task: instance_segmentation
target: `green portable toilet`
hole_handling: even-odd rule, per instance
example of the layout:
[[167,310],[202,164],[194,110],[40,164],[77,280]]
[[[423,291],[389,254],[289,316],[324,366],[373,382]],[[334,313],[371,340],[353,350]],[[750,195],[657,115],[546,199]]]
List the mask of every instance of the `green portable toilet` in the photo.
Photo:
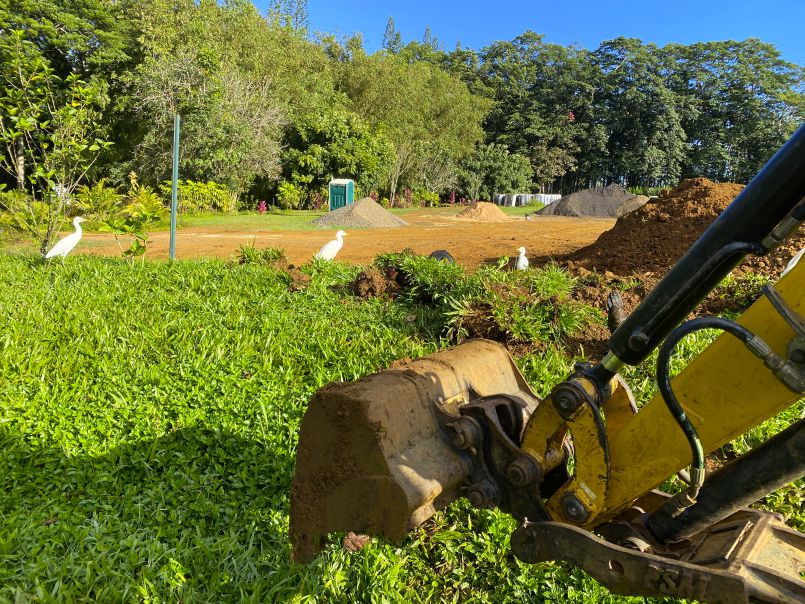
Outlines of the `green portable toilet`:
[[329,210],[332,211],[353,204],[354,200],[354,181],[349,179],[334,179],[329,184]]

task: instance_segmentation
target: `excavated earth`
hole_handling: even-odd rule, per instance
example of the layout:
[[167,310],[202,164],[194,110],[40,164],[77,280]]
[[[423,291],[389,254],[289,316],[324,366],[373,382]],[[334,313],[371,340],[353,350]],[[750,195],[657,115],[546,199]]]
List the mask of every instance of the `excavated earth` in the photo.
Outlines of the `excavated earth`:
[[492,203],[476,201],[471,204],[468,208],[457,215],[457,218],[468,220],[491,222],[498,222],[511,220],[509,216],[504,213],[498,206]]
[[[597,241],[562,258],[572,270],[580,268],[624,276],[649,274],[662,275],[673,265],[741,191],[744,186],[732,183],[715,183],[703,177],[684,181],[674,189],[663,191],[659,197],[652,199],[641,208],[620,218],[613,228],[602,234]],[[738,268],[739,273],[749,271],[776,278],[795,253],[805,245],[805,234],[801,231],[787,242],[764,257],[748,256]]]

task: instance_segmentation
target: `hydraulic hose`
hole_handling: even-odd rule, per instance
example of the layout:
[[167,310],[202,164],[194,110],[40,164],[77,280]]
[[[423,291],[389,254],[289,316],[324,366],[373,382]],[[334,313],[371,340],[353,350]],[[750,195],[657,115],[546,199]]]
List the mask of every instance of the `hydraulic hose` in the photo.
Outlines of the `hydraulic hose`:
[[727,332],[739,339],[754,353],[765,361],[770,351],[769,347],[753,333],[735,322],[716,317],[702,317],[690,321],[676,328],[666,339],[659,351],[657,363],[657,378],[660,392],[667,407],[685,435],[690,445],[693,459],[690,475],[690,486],[683,494],[683,498],[676,501],[677,513],[694,502],[703,483],[705,474],[704,461],[704,450],[697,431],[687,416],[675,395],[671,384],[670,361],[675,348],[681,340],[692,333],[706,329],[717,329]]

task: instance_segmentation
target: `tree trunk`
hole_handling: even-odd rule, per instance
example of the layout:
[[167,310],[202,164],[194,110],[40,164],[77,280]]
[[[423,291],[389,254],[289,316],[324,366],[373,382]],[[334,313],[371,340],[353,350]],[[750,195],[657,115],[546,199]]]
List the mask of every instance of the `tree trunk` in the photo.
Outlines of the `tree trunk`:
[[25,189],[25,162],[23,141],[21,137],[15,141],[14,148],[14,159],[16,175],[17,187],[20,191]]

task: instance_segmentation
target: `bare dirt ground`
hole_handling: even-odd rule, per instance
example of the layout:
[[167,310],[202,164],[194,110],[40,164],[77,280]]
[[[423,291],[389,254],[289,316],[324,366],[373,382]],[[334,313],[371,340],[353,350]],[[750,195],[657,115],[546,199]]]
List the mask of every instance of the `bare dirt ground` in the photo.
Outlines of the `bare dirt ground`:
[[[513,218],[504,222],[479,222],[460,219],[424,209],[404,215],[409,227],[350,230],[337,260],[357,264],[368,264],[379,254],[398,251],[409,248],[420,254],[428,254],[437,249],[448,250],[458,263],[468,267],[495,261],[503,255],[514,256],[518,247],[525,246],[528,257],[542,257],[565,254],[592,243],[615,223],[614,219],[558,217],[554,216],[538,217],[527,221],[522,218]],[[177,234],[176,253],[178,259],[210,257],[233,258],[241,246],[254,244],[257,248],[282,247],[291,263],[299,264],[308,262],[319,248],[334,236],[335,230],[283,231],[261,229],[239,230],[217,229],[213,227],[191,227],[180,229]],[[86,233],[78,251],[87,254],[119,256],[120,252],[113,235],[100,233]],[[169,234],[166,230],[151,233],[147,259],[164,259],[168,258]]]

